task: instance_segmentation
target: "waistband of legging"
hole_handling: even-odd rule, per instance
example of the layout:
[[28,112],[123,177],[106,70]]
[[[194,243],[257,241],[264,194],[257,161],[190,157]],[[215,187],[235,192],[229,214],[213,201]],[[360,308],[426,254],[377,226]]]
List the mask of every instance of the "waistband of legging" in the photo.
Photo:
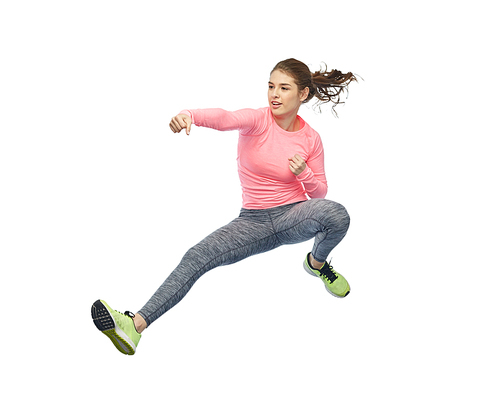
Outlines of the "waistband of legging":
[[287,211],[291,208],[300,203],[306,201],[299,201],[292,203],[283,205],[269,208],[261,209],[251,209],[241,208],[240,217],[244,217],[246,216],[250,217],[269,216],[277,215],[283,213]]

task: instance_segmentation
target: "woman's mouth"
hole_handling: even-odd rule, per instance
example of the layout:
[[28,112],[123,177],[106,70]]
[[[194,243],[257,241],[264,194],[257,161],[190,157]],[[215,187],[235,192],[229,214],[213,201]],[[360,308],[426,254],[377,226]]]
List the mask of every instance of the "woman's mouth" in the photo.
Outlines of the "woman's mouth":
[[276,101],[272,101],[271,104],[273,108],[274,109],[280,108],[279,107],[283,104],[281,103]]

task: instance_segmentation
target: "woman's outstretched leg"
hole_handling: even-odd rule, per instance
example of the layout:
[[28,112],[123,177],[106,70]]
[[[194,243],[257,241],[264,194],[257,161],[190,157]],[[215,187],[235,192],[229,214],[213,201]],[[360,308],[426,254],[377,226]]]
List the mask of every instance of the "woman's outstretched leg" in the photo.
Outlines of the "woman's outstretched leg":
[[187,251],[180,263],[139,312],[135,315],[129,312],[121,313],[112,309],[102,300],[97,300],[92,307],[92,315],[96,327],[109,337],[117,349],[124,354],[133,355],[140,339],[142,331],[180,301],[203,274],[218,266],[231,264],[253,255],[271,250],[280,244],[275,235],[269,216],[263,213],[255,213],[243,209],[242,214],[230,223],[211,234]]

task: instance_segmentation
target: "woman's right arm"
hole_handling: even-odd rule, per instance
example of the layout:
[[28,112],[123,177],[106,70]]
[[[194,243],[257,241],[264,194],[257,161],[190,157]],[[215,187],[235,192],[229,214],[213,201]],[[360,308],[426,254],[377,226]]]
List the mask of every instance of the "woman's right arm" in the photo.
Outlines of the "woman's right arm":
[[182,129],[186,129],[186,133],[189,135],[192,124],[199,126],[215,129],[221,131],[238,130],[245,134],[255,134],[262,133],[265,129],[266,118],[264,109],[244,109],[232,112],[221,109],[198,109],[196,110],[185,110],[173,118],[170,124],[170,127],[174,133],[179,133]]

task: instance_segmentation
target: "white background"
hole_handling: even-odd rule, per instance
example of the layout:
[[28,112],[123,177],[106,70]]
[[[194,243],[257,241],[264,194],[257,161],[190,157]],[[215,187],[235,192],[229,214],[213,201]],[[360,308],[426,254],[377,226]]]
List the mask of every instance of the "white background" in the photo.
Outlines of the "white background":
[[[101,1],[2,2],[0,9],[0,126],[2,355],[2,407],[14,409],[8,418],[49,417],[284,418],[499,418],[498,272],[499,232],[497,121],[499,89],[498,28],[492,1],[435,1],[287,2],[277,1],[135,2]],[[122,356],[94,326],[89,311],[94,300],[103,298],[115,309],[138,311],[172,270],[189,247],[238,215],[242,197],[235,165],[237,132],[222,133],[194,127],[191,136],[171,134],[167,123],[183,108],[220,107],[229,110],[267,106],[267,83],[270,70],[279,60],[296,57],[315,70],[322,64],[357,74],[364,79],[352,84],[346,104],[337,108],[339,119],[324,106],[322,115],[305,105],[299,114],[323,136],[330,198],[345,205],[351,216],[351,231],[332,254],[332,264],[350,280],[353,293],[344,300],[333,299],[319,282],[303,272],[301,263],[312,242],[282,248],[209,273],[200,279],[182,302],[151,326],[143,335],[135,357]]]

